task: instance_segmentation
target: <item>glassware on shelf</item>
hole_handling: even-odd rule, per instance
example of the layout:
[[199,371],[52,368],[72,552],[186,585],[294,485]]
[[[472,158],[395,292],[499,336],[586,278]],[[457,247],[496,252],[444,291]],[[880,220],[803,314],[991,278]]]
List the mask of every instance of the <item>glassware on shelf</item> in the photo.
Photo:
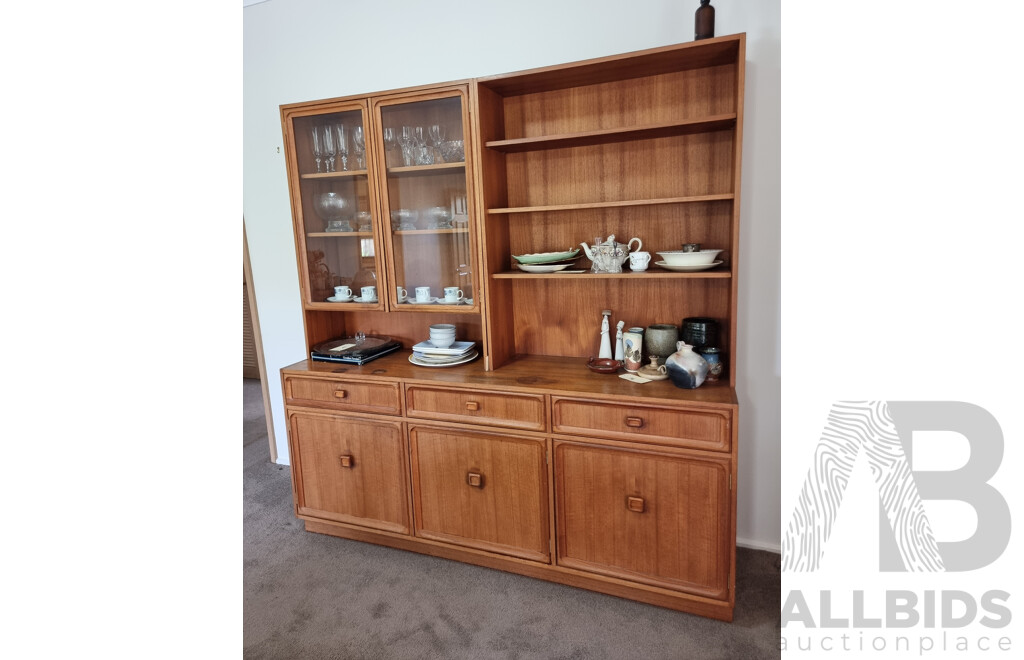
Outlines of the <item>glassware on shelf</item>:
[[365,154],[365,140],[362,126],[357,126],[353,128],[352,137],[353,152],[356,159],[356,170],[362,170],[366,169]]
[[347,130],[344,124],[337,124],[334,128],[337,138],[337,153],[341,160],[342,167],[342,171],[348,171],[348,153]]
[[445,163],[451,163],[464,162],[465,158],[464,153],[464,144],[462,139],[450,140],[442,142],[441,151],[442,157]]
[[438,124],[432,124],[428,129],[427,135],[433,157],[433,162],[445,162],[440,148],[445,139],[446,131],[444,125]]
[[398,145],[398,138],[394,128],[388,127],[384,127],[383,136],[385,147],[385,158],[387,166],[393,166],[393,160],[389,154],[392,154]]
[[316,165],[317,173],[321,173],[321,165],[323,153],[322,137],[321,136],[319,127],[314,126],[311,131],[311,142],[312,150]]
[[437,206],[427,210],[427,214],[428,220],[427,229],[453,229],[452,223],[453,215],[452,210],[446,207]]
[[414,165],[414,149],[416,146],[416,141],[413,126],[403,126],[398,140],[402,150],[403,165],[407,167]]
[[372,216],[370,212],[366,211],[361,211],[356,214],[357,227],[357,231],[362,232],[370,232],[372,229]]
[[344,225],[336,224],[345,219],[347,225],[348,209],[349,205],[347,200],[337,192],[330,191],[317,194],[314,198],[314,207],[317,213],[326,223],[327,227],[327,231],[352,231],[351,226],[346,230],[337,228],[333,229],[331,227],[339,227]]
[[415,230],[416,226],[413,221],[414,217],[414,212],[408,209],[398,209],[391,212],[392,228],[395,231],[402,231]]
[[327,125],[324,129],[323,141],[324,151],[328,163],[327,170],[329,172],[335,171],[336,148],[333,133],[331,127]]

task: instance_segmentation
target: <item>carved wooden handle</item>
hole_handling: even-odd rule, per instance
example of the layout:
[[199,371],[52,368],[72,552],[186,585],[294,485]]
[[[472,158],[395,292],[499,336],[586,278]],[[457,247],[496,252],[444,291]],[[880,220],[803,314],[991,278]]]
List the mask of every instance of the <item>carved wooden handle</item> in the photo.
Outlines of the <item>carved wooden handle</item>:
[[339,457],[340,459],[340,463],[341,467],[346,468],[350,468],[354,467],[354,457],[351,455],[343,455]]
[[472,487],[478,488],[482,488],[484,483],[484,478],[482,474],[472,472],[468,472],[466,480],[468,485]]
[[341,389],[337,389],[339,390],[335,390],[334,395],[337,398],[341,399],[346,398],[347,394],[346,390]]
[[634,428],[642,428],[644,424],[644,420],[639,417],[626,417],[625,422],[626,426]]
[[645,509],[645,502],[643,498],[630,496],[626,498],[626,505],[628,510],[639,513],[643,513]]
[[478,411],[480,407],[478,402],[474,401],[470,401],[466,403],[466,409],[470,411]]

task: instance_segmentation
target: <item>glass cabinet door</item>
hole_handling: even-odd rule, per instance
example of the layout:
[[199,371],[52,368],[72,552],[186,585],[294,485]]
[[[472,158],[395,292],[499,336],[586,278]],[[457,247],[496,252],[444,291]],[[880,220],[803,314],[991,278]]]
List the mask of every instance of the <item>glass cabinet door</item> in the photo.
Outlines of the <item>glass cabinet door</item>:
[[332,113],[294,117],[292,128],[300,194],[299,208],[295,209],[302,228],[305,249],[299,256],[306,274],[305,295],[307,303],[381,308],[379,254],[375,240],[374,196],[368,175],[364,105],[353,105]]
[[440,305],[451,311],[474,311],[478,309],[474,284],[474,243],[472,239],[466,154],[466,139],[469,134],[465,91],[458,89],[426,95],[383,100],[376,104],[379,148],[386,166],[383,178],[382,203],[388,221],[385,232],[390,248],[388,252],[389,270],[388,297],[394,310],[436,310]]

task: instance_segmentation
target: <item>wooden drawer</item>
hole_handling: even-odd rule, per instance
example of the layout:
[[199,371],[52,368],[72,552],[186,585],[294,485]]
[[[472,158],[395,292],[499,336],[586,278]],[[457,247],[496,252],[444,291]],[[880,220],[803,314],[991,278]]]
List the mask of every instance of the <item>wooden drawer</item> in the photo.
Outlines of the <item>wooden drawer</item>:
[[522,394],[415,385],[406,385],[407,416],[412,417],[436,420],[466,422],[528,430],[546,431],[545,404],[543,395]]
[[417,536],[543,562],[550,562],[548,492],[546,440],[496,435],[425,426],[412,426],[409,431],[412,466],[412,479],[415,532]]
[[555,480],[557,559],[558,565],[721,599],[728,598],[728,581],[731,562],[729,459],[707,459],[648,451],[638,451],[555,442]]
[[408,534],[410,530],[408,510],[407,463],[402,422],[378,421],[321,413],[290,412],[289,424],[297,510],[298,514]]
[[292,377],[286,377],[284,383],[284,392],[286,404],[299,406],[324,407],[335,410],[346,410],[394,415],[401,415],[400,398],[400,385],[396,383],[375,383],[341,380]]
[[732,434],[730,411],[691,410],[642,404],[618,404],[605,401],[552,397],[552,422],[554,432],[693,448],[717,451],[730,451]]

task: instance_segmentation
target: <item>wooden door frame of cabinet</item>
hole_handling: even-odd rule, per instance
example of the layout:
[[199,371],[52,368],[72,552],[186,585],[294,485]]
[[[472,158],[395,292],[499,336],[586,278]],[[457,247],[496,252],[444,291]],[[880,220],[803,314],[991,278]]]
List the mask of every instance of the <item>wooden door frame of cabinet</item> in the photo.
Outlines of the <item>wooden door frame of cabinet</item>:
[[[473,267],[474,313],[483,314],[484,301],[479,244],[482,228],[478,219],[479,215],[475,202],[475,160],[473,132],[471,87],[467,81],[394,92],[370,98],[372,121],[375,130],[383,130],[382,108],[409,103],[413,103],[459,97],[462,105],[463,147],[465,161],[464,174],[466,186],[467,213],[469,218],[470,256]],[[387,282],[387,310],[413,313],[417,310],[400,308],[394,298],[397,285],[395,274],[394,236],[392,232],[390,218],[390,201],[387,191],[387,167],[382,134],[374,139],[373,146],[377,165],[373,171],[377,176],[377,196],[380,206],[381,227],[387,260],[386,274]],[[481,329],[486,347],[486,323],[481,322]]]

